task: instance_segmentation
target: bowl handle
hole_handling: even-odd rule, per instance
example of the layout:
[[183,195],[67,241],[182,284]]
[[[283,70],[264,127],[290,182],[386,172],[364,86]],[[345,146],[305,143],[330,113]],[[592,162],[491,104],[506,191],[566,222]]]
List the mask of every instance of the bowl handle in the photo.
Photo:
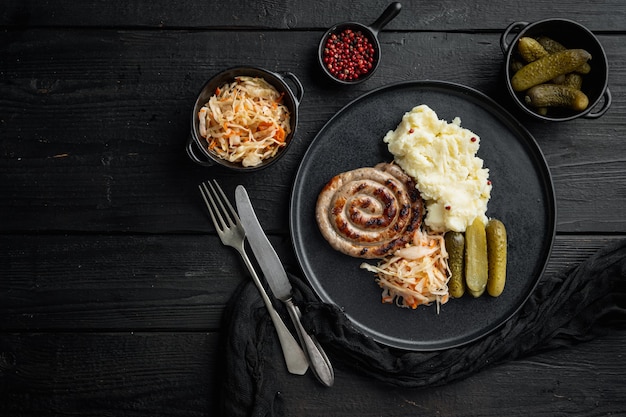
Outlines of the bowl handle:
[[516,30],[517,31],[521,29],[529,24],[528,22],[518,21],[520,22],[515,22],[510,24],[505,30],[501,36],[500,41],[500,46],[504,54],[507,54],[510,46],[506,39],[512,31]]
[[383,12],[378,18],[378,19],[369,26],[369,28],[373,33],[376,37],[380,31],[392,20],[400,13],[402,6],[400,2],[394,2],[389,4]]
[[[294,84],[296,88],[295,95],[297,101],[297,105],[299,105],[304,95],[304,88],[301,82],[297,76],[294,73],[290,72],[284,72],[283,75],[287,78]],[[281,77],[285,82],[285,78]]]
[[595,112],[590,112],[583,116],[583,117],[591,119],[595,119],[598,118],[604,114],[609,108],[612,102],[612,96],[608,87],[603,95],[604,99],[604,103],[600,109],[601,110],[599,110]]
[[186,150],[188,155],[191,160],[200,165],[208,167],[208,166],[212,166],[215,165],[211,162],[203,159],[200,159],[196,153],[196,145],[194,141],[192,136],[190,134],[188,141],[187,140]]

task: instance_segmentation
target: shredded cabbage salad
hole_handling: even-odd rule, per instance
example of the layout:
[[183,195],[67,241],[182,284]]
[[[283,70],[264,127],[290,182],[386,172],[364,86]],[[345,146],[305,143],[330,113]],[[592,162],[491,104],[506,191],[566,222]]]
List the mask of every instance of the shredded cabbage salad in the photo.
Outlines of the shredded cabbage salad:
[[376,274],[378,285],[383,289],[382,296],[382,303],[394,303],[401,307],[416,309],[420,305],[429,305],[433,302],[437,302],[437,312],[439,312],[439,306],[446,303],[449,298],[448,288],[447,284],[450,276],[448,265],[448,254],[445,248],[444,234],[425,231],[420,228],[415,232],[412,244],[400,249],[390,256],[381,260],[376,266],[366,263],[361,263],[360,267]]
[[289,109],[282,103],[283,95],[264,79],[259,77],[239,76],[233,81],[216,89],[215,93],[198,112],[200,135],[208,141],[208,151],[229,162],[240,163],[245,167],[253,167],[276,155],[280,149],[286,145],[286,138],[291,131]]

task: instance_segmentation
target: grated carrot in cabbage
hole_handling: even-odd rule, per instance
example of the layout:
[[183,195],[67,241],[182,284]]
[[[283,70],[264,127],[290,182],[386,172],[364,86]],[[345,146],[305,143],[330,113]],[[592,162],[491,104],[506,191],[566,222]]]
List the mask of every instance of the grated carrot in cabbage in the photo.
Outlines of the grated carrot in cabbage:
[[445,304],[449,298],[448,288],[447,284],[450,276],[448,265],[448,254],[445,248],[444,234],[427,231],[419,229],[414,234],[412,243],[397,251],[392,255],[381,260],[376,266],[366,263],[361,263],[360,267],[376,274],[376,281],[382,289],[382,303],[394,303],[401,307],[416,309],[420,305],[429,305],[436,301],[438,313],[440,304]]
[[286,145],[286,136],[291,132],[289,111],[282,101],[283,95],[263,78],[240,76],[233,81],[217,88],[214,94],[198,113],[200,135],[208,141],[207,147],[210,152],[227,161],[241,164],[246,167],[252,167],[258,165],[263,161],[276,155],[280,149]]

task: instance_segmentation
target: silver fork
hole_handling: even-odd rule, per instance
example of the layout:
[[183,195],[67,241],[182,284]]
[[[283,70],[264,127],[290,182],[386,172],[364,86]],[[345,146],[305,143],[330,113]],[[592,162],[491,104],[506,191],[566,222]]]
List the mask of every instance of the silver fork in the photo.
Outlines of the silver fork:
[[288,371],[293,374],[303,375],[308,370],[308,361],[303,351],[274,308],[245,250],[245,233],[236,212],[216,180],[201,183],[199,188],[219,237],[224,245],[232,247],[238,251],[249,271],[255,284],[259,291],[277,332]]

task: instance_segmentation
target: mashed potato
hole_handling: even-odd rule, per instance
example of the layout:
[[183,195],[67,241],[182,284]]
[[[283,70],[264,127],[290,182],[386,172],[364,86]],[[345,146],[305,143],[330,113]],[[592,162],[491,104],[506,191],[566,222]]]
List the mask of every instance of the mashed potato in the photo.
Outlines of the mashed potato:
[[455,231],[462,232],[478,217],[486,223],[487,219],[485,215],[492,188],[491,183],[488,179],[489,170],[483,167],[483,160],[476,156],[480,143],[479,136],[467,129],[460,127],[460,120],[457,116],[451,123],[439,119],[436,113],[426,105],[420,105],[405,114],[397,128],[387,133],[383,139],[398,165],[417,181],[417,186],[426,204],[427,214],[424,223],[435,231]]

